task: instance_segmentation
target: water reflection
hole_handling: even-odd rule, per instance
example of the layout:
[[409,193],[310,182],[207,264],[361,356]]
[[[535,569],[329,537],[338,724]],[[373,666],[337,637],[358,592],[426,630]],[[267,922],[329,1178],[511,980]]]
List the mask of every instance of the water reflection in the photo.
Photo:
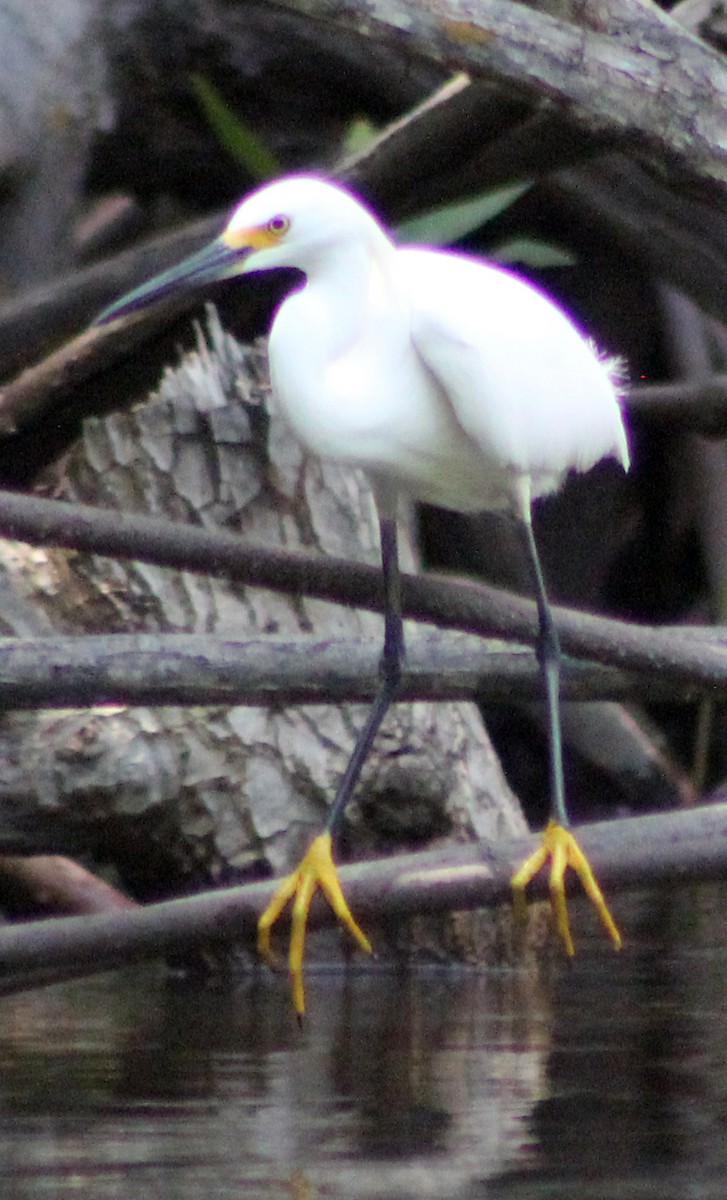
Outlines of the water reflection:
[[547,1066],[547,1094],[534,1107],[528,1121],[538,1150],[533,1167],[505,1172],[485,1194],[515,1200],[530,1196],[608,1200],[683,1200],[690,1197],[720,1200],[727,1194],[724,1125],[727,1112],[727,1019],[724,1000],[727,971],[727,932],[724,925],[725,888],[703,888],[649,895],[632,909],[630,947],[615,966],[591,947],[587,959],[574,967],[571,979],[561,978],[554,997],[552,1040]]
[[648,897],[632,907],[629,946],[616,958],[599,939],[587,943],[571,970],[559,968],[549,982],[516,972],[430,971],[401,976],[379,970],[314,976],[308,985],[312,1020],[302,1035],[292,1019],[283,983],[262,972],[235,990],[169,985],[157,969],[101,978],[0,999],[0,1188],[20,1200],[88,1194],[99,1200],[241,1196],[306,1200],[322,1197],[409,1199],[566,1196],[616,1198],[722,1197],[725,1193],[723,1135],[727,1038],[723,1013],[727,952],[720,892],[704,889],[695,895]]

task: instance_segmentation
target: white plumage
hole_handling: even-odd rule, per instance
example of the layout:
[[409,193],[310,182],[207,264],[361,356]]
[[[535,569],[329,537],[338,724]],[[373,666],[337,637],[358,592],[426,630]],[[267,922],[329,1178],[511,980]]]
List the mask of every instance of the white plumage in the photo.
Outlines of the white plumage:
[[304,271],[307,285],[284,300],[273,323],[269,347],[272,384],[290,424],[304,444],[317,455],[360,466],[368,472],[380,498],[398,488],[412,497],[459,510],[510,509],[522,516],[522,503],[556,490],[568,469],[586,470],[606,455],[628,464],[626,437],[610,368],[564,313],[530,284],[501,268],[445,251],[396,247],[372,216],[343,190],[317,178],[300,176],[269,185],[239,205],[224,235],[233,246],[241,232],[284,216],[291,223],[277,243],[249,252],[239,265],[246,272],[290,265]]

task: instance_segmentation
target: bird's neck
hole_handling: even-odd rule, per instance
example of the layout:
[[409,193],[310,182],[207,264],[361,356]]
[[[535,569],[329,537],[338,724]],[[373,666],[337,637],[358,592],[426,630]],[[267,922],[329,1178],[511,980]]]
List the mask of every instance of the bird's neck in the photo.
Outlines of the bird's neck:
[[380,238],[356,241],[345,247],[337,247],[320,259],[308,274],[307,284],[308,300],[318,323],[317,338],[325,329],[326,355],[329,360],[338,358],[373,330],[373,324],[390,319],[399,302],[398,291],[394,282],[393,264],[395,248],[382,233]]

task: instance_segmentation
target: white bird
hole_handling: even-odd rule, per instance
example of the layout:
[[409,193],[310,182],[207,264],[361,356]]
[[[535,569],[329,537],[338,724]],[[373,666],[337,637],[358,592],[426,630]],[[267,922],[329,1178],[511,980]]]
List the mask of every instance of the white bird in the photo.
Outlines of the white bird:
[[282,301],[273,322],[268,346],[272,387],[288,423],[309,452],[365,470],[371,482],[379,512],[386,605],[381,689],[358,740],[323,833],[317,837],[296,871],[283,882],[260,923],[259,949],[270,957],[270,928],[289,899],[295,897],[289,961],[296,1009],[303,1014],[303,945],[308,909],[315,889],[322,886],[337,913],[365,949],[371,946],[347,909],[332,860],[332,840],[381,721],[396,694],[404,653],[396,538],[396,502],[401,495],[463,512],[498,510],[516,519],[529,562],[539,615],[538,651],[549,718],[551,819],[541,846],[512,879],[518,909],[524,906],[524,887],[544,862],[551,857],[551,897],[566,951],[573,953],[562,880],[567,866],[575,867],[618,949],[620,936],[586,860],[569,829],[564,795],[559,708],[559,646],[547,599],[531,521],[532,501],[557,490],[570,470],[585,471],[607,456],[629,467],[628,446],[613,369],[559,307],[528,282],[497,266],[447,251],[396,246],[374,216],[342,186],[304,174],[265,185],[240,203],[220,237],[204,250],[125,297],[101,314],[97,322],[112,321],[170,292],[235,275],[286,267],[301,270],[306,282]]

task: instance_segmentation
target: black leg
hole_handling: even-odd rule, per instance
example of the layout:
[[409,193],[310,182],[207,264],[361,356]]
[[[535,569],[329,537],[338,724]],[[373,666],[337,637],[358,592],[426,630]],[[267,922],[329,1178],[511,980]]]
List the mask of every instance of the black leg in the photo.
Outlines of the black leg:
[[536,649],[543,680],[547,713],[549,740],[549,768],[551,811],[553,819],[566,828],[570,827],[566,808],[563,769],[559,687],[561,654],[558,634],[553,622],[532,525],[529,520],[519,520],[518,524],[524,542],[534,586],[540,626]]
[[539,634],[536,647],[544,685],[549,731],[551,818],[544,832],[541,845],[521,866],[512,878],[516,914],[525,912],[525,888],[545,863],[550,859],[549,890],[558,930],[567,954],[573,956],[574,946],[570,930],[565,896],[564,877],[567,869],[572,868],[578,875],[587,894],[595,906],[616,950],[621,947],[621,936],[607,906],[589,863],[569,827],[564,791],[559,691],[561,653],[557,631],[553,622],[530,518],[529,497],[523,494],[519,524],[531,571],[539,617]]
[[380,666],[382,683],[364,726],[360,733],[329,813],[325,828],[333,836],[337,831],[349,800],[354,790],[376,734],[397,692],[400,680],[404,649],[396,521],[392,519],[380,519],[381,552],[384,584],[384,616],[385,626],[383,651]]

